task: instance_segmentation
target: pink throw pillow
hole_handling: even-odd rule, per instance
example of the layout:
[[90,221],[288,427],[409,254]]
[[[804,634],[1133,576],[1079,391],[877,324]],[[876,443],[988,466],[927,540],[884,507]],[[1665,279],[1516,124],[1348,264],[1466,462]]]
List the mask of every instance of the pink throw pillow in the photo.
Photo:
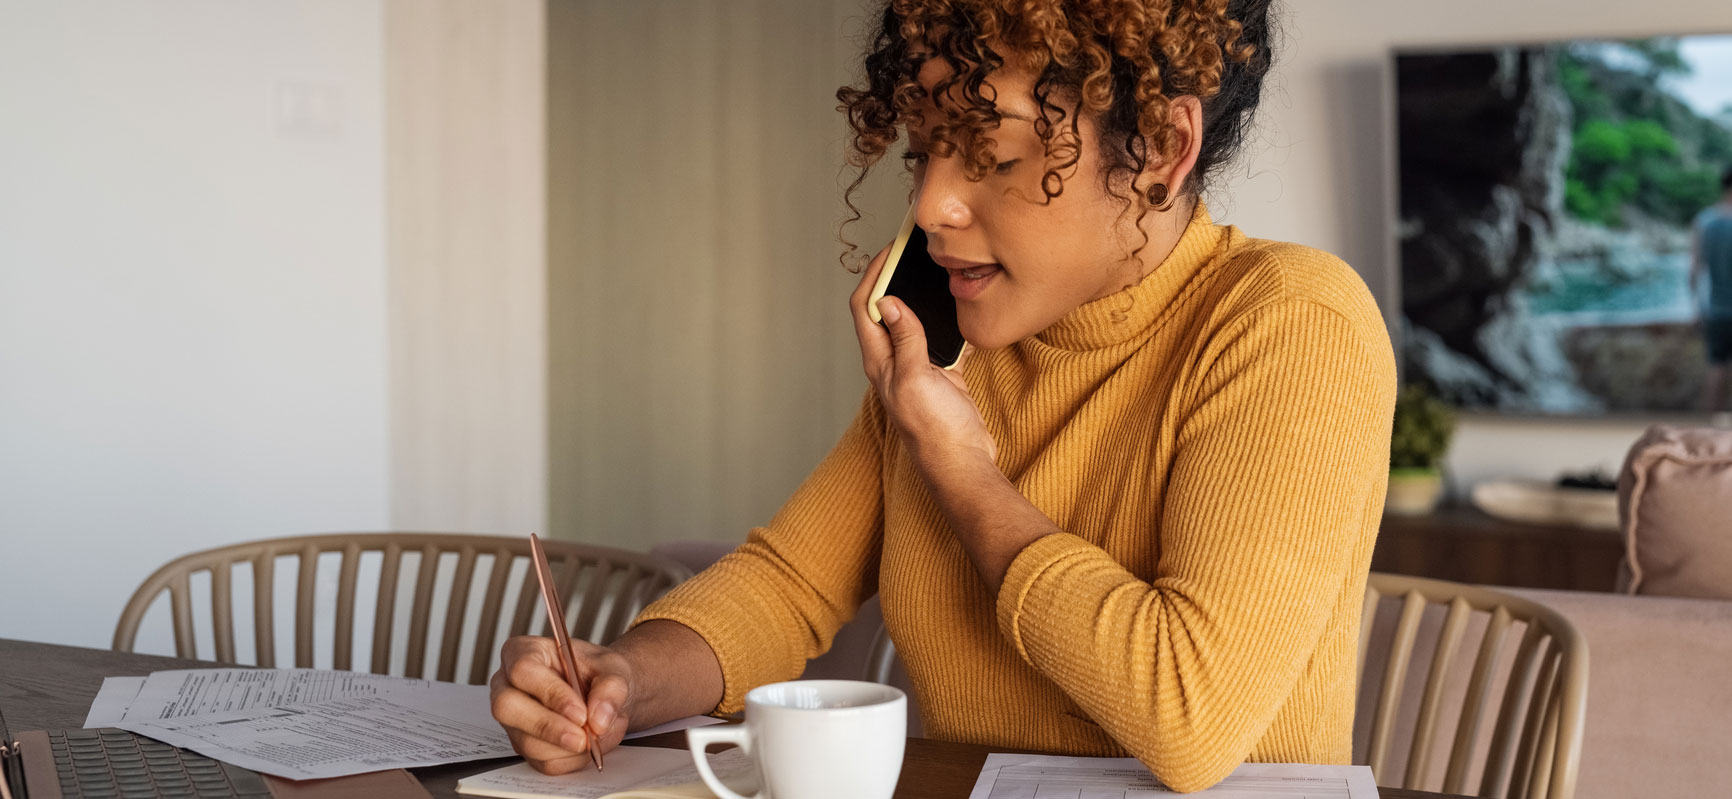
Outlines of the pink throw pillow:
[[1619,481],[1619,512],[1627,549],[1618,580],[1618,589],[1624,593],[1706,598],[1732,599],[1732,430],[1698,429],[1656,425],[1648,429],[1629,451]]

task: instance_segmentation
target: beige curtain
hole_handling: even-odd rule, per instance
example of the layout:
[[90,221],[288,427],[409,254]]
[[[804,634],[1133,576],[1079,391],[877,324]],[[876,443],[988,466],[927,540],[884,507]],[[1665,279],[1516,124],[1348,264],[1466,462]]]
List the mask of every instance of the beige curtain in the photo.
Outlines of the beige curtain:
[[[676,538],[741,539],[751,525],[765,523],[841,433],[866,388],[845,301],[858,279],[837,264],[845,127],[833,94],[855,68],[862,15],[856,2],[651,0],[642,2],[553,2],[548,8],[549,312],[549,525],[556,535],[638,548]],[[860,200],[876,214],[849,235],[874,250],[891,236],[904,204],[899,165],[889,165]]]
[[386,0],[385,12],[386,187],[391,488],[391,525],[398,529],[522,534],[547,529],[547,429],[545,72],[544,0]]
[[[392,0],[386,3],[394,522],[398,528],[511,533],[546,530],[556,536],[638,548],[675,538],[737,539],[772,515],[842,432],[865,388],[845,300],[858,279],[837,263],[845,130],[833,93],[856,70],[863,13],[853,0]],[[858,197],[871,216],[849,234],[872,252],[888,240],[906,205],[900,166],[891,163]]]

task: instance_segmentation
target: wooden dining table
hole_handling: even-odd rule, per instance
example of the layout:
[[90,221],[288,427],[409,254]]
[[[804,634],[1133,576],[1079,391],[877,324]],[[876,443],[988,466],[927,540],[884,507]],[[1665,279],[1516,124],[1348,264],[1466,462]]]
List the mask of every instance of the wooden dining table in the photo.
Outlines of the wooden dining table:
[[[141,676],[159,670],[211,667],[221,665],[208,662],[5,639],[0,639],[0,709],[14,734],[23,730],[80,728],[104,677],[134,675]],[[895,799],[967,799],[989,753],[1012,751],[999,747],[909,737]],[[501,766],[501,761],[483,761],[410,769],[435,799],[455,799],[457,779]],[[1378,789],[1383,799],[1464,799],[1455,795],[1391,788]],[[684,733],[670,733],[633,740],[632,744],[685,749]]]

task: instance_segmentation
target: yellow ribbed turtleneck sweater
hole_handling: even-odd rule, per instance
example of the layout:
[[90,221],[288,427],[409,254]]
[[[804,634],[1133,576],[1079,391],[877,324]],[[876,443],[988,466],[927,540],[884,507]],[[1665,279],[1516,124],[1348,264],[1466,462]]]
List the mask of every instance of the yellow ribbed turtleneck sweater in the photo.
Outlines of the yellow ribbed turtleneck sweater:
[[1064,532],[1040,538],[1017,555],[997,596],[988,592],[945,521],[873,393],[836,446],[767,526],[752,530],[743,546],[646,609],[639,619],[671,619],[694,629],[713,647],[723,670],[726,692],[716,712],[736,712],[750,687],[795,678],[869,596],[880,594],[886,622],[915,690],[926,736],[1077,755],[1137,757],[1174,790],[1211,786],[1243,761],[1345,764],[1350,759],[1357,644],[1364,584],[1384,498],[1396,376],[1383,320],[1363,282],[1340,259],[1304,246],[1247,238],[1234,226],[1216,226],[1201,202],[1177,246],[1158,268],[1131,288],[1079,307],[1042,333],[1003,349],[972,352],[960,368],[999,451],[998,467]]

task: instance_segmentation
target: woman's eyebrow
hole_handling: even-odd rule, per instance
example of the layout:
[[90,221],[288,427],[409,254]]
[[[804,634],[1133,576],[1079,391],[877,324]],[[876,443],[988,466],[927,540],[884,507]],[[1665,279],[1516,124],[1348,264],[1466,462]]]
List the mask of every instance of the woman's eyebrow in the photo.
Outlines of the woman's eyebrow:
[[996,111],[998,115],[1005,118],[1014,119],[1031,123],[1035,121],[1034,116],[1025,112],[1019,108],[1012,108],[1008,109],[1001,107],[997,107]]
[[1036,121],[1036,116],[1022,107],[1008,108],[995,106],[995,111],[1000,117],[1032,123]]

